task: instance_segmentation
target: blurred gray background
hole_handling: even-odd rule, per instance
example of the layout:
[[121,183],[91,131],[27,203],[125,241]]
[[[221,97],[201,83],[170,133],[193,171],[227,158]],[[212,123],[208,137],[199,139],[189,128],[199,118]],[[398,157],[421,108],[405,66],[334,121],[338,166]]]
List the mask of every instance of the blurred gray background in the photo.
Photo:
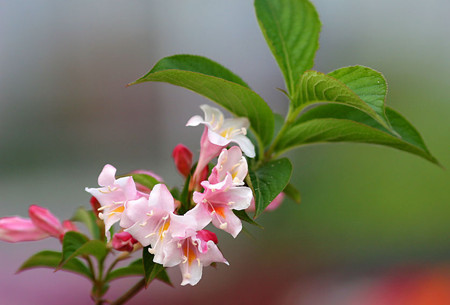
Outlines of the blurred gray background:
[[[266,100],[275,112],[285,113],[288,102],[276,88],[283,88],[283,80],[259,30],[251,1],[236,0],[58,1],[0,1],[0,216],[26,215],[29,204],[44,205],[62,219],[68,219],[79,205],[89,206],[85,186],[96,186],[98,175],[105,163],[113,164],[121,174],[134,169],[150,169],[162,176],[169,185],[182,184],[170,157],[173,147],[181,141],[198,154],[201,129],[183,127],[190,116],[200,113],[199,105],[209,101],[189,91],[165,84],[149,83],[125,88],[126,84],[147,72],[159,58],[175,54],[186,53],[206,56],[224,65],[239,75]],[[219,235],[221,248],[231,266],[205,269],[204,279],[195,288],[181,288],[179,270],[172,270],[175,289],[157,283],[129,304],[192,304],[349,304],[393,271],[406,269],[412,277],[450,263],[450,173],[417,157],[382,147],[353,144],[331,144],[307,147],[290,153],[295,169],[292,181],[302,192],[302,204],[298,206],[288,200],[276,211],[260,217],[265,230],[250,228],[253,238],[243,234],[235,240],[226,235]],[[450,1],[399,0],[395,1],[315,0],[323,25],[315,69],[325,73],[344,66],[361,64],[383,72],[389,84],[387,104],[406,116],[421,133],[430,150],[447,169],[450,165],[450,91]],[[56,239],[42,242],[18,244],[0,243],[0,289],[2,304],[73,304],[88,303],[89,285],[71,275],[54,274],[48,270],[40,270],[14,275],[15,269],[34,251],[60,248]],[[118,283],[110,294],[118,295],[133,279]],[[450,272],[439,275],[450,284]],[[372,304],[366,297],[354,304]]]

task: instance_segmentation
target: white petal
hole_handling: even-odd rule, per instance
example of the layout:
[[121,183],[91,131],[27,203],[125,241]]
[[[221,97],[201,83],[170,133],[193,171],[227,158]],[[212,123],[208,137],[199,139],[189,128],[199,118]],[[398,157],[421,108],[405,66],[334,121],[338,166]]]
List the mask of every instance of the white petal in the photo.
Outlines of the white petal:
[[211,129],[210,127],[208,130],[208,140],[212,143],[219,146],[225,146],[229,144],[231,140],[224,137],[219,134]]
[[205,124],[206,123],[202,117],[198,115],[191,117],[187,123],[186,122],[186,126],[197,126],[201,124]]
[[255,156],[255,148],[252,142],[246,136],[242,135],[237,135],[231,139],[231,141],[237,143],[240,147],[244,153],[246,155],[251,158],[254,158]]

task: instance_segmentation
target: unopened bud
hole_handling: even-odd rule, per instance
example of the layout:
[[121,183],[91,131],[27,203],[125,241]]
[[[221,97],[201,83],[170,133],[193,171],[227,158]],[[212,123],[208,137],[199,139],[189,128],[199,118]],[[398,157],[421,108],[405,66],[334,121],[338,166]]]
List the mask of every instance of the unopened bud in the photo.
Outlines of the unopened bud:
[[17,216],[7,217],[0,218],[0,240],[13,243],[15,242],[30,241],[34,241],[49,237],[49,234],[45,232],[39,228],[29,219],[22,218]]
[[35,205],[31,205],[29,208],[29,215],[32,221],[38,228],[54,237],[59,238],[64,232],[62,225],[58,218],[55,217],[49,210],[39,206]]
[[191,170],[192,166],[192,161],[193,155],[191,151],[186,146],[182,144],[178,144],[174,149],[172,155],[173,158],[176,166],[178,170],[183,176],[187,177],[189,174]]
[[112,241],[112,245],[115,250],[122,251],[132,252],[134,243],[135,244],[139,242],[137,240],[133,238],[131,234],[127,232],[122,232],[114,234]]

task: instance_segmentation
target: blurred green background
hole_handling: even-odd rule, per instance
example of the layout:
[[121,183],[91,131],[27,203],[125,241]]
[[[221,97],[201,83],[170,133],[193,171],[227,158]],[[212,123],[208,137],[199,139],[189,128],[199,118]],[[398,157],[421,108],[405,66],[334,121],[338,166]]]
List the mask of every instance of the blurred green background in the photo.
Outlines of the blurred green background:
[[[192,53],[212,58],[241,76],[280,114],[287,110],[287,101],[276,88],[283,88],[283,80],[259,30],[251,1],[234,0],[148,1],[0,1],[0,216],[26,215],[29,204],[38,204],[49,208],[61,219],[68,219],[78,206],[90,204],[84,186],[97,186],[97,176],[105,163],[113,164],[121,174],[139,168],[150,169],[162,176],[169,185],[181,184],[170,156],[173,148],[180,141],[198,153],[201,128],[184,128],[185,122],[193,115],[200,113],[199,105],[209,101],[188,91],[165,84],[146,84],[125,88],[125,84],[145,74],[159,58],[178,53]],[[346,304],[392,271],[405,268],[414,275],[450,263],[450,175],[448,171],[409,154],[382,147],[357,144],[331,144],[306,147],[290,153],[295,169],[292,182],[302,192],[302,202],[299,206],[288,200],[277,210],[260,217],[265,230],[250,228],[251,236],[242,234],[235,240],[226,235],[219,234],[221,249],[231,266],[206,269],[203,280],[195,288],[178,286],[181,277],[175,267],[172,271],[175,290],[158,283],[129,304],[342,304]],[[384,73],[389,85],[387,104],[406,116],[421,133],[430,150],[447,169],[450,165],[450,95],[448,83],[450,79],[450,2],[443,0],[426,1],[412,0],[387,1],[317,0],[316,4],[323,26],[315,70],[328,72],[343,66],[362,64]],[[13,274],[22,261],[35,251],[46,248],[58,249],[57,240],[18,245],[0,243],[0,293],[5,304],[71,304],[88,303],[88,284],[74,278],[39,269],[18,275]],[[123,290],[118,283],[111,292],[117,296]],[[354,304],[373,304],[367,298]]]

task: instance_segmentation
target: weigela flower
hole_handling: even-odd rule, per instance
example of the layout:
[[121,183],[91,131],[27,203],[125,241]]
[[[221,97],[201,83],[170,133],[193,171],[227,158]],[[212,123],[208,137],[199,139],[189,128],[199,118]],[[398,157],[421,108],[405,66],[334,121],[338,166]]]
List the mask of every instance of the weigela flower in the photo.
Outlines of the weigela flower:
[[211,160],[219,155],[222,149],[232,142],[238,144],[243,152],[252,159],[255,155],[255,149],[253,144],[246,136],[247,130],[249,127],[249,122],[247,118],[239,118],[225,119],[222,113],[219,109],[206,105],[202,105],[201,108],[205,115],[204,119],[200,116],[194,116],[187,122],[186,126],[197,126],[201,124],[206,125],[200,142],[201,146],[199,160],[195,171],[193,177],[191,185],[195,186],[201,181],[199,178],[201,172],[208,164]]
[[156,184],[152,190],[148,199],[144,199],[126,202],[125,215],[127,226],[132,223],[125,231],[129,233],[145,247],[150,245],[149,252],[154,254],[154,262],[162,264],[165,256],[165,245],[170,242],[173,238],[184,238],[188,229],[198,227],[194,217],[187,215],[178,215],[174,214],[175,205],[174,204],[174,199],[168,189],[164,184]]
[[232,142],[238,144],[242,150],[248,157],[253,158],[255,155],[255,151],[254,146],[250,140],[246,136],[250,124],[248,119],[244,117],[237,118],[225,119],[222,113],[219,109],[205,105],[199,106],[203,111],[205,116],[204,120],[201,116],[194,116],[187,122],[186,126],[196,126],[203,124],[208,127],[207,134],[208,132],[208,140],[214,144],[223,147]]
[[102,211],[98,214],[99,218],[103,219],[105,224],[105,233],[109,241],[110,235],[109,230],[113,224],[121,220],[121,218],[126,202],[139,199],[148,195],[137,191],[136,186],[131,176],[117,179],[115,178],[116,168],[108,164],[104,166],[104,167],[98,178],[98,184],[102,187],[98,188],[86,188],[85,190],[97,199],[101,206],[100,211]]
[[208,266],[213,262],[228,263],[216,245],[217,241],[217,237],[214,233],[207,230],[200,230],[184,238],[174,238],[166,247],[166,251],[167,253],[163,265],[170,268],[179,264],[183,279],[181,285],[191,284],[192,286],[197,284],[201,278],[203,267]]
[[213,169],[208,181],[213,184],[218,183],[222,181],[226,178],[227,173],[230,173],[232,177],[233,185],[237,186],[244,185],[244,180],[248,172],[248,167],[247,163],[246,158],[242,156],[242,151],[236,146],[227,149],[223,149],[218,159],[217,165]]
[[212,221],[213,225],[229,233],[234,237],[238,235],[242,228],[242,224],[239,218],[234,214],[232,210],[242,210],[248,208],[253,197],[251,189],[247,187],[233,185],[233,179],[230,173],[227,173],[225,179],[221,182],[214,184],[204,180],[201,184],[205,189],[203,193],[198,192],[194,192],[193,199],[197,206],[188,212],[189,214],[194,216],[199,224],[205,226]]

